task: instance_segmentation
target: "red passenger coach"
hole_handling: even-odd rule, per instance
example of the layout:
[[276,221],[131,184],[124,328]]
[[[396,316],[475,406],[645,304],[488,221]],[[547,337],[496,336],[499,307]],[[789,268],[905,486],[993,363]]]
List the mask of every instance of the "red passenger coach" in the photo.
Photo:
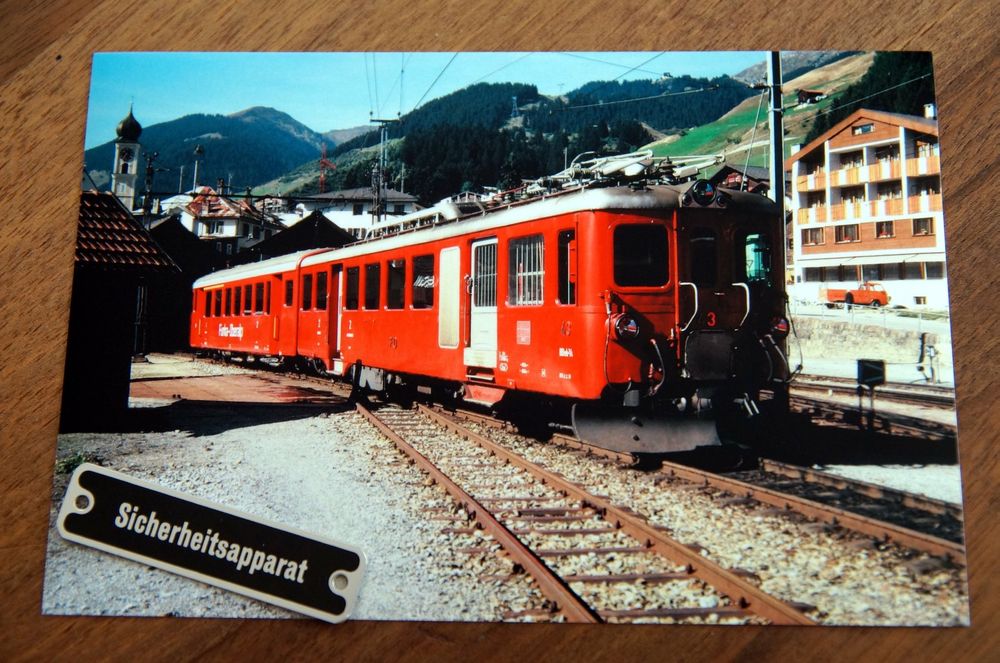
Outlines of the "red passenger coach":
[[618,450],[637,452],[673,452],[719,443],[719,434],[760,417],[757,402],[763,389],[783,401],[789,374],[784,348],[785,333],[781,220],[778,206],[760,195],[714,189],[706,181],[664,185],[661,172],[647,165],[641,177],[596,180],[554,190],[550,182],[533,197],[491,206],[478,202],[448,202],[376,227],[375,238],[342,248],[304,252],[211,274],[194,283],[192,346],[237,355],[256,355],[307,361],[322,373],[350,379],[358,388],[381,392],[402,388],[436,389],[516,416],[535,403],[556,421],[560,412],[583,440]]

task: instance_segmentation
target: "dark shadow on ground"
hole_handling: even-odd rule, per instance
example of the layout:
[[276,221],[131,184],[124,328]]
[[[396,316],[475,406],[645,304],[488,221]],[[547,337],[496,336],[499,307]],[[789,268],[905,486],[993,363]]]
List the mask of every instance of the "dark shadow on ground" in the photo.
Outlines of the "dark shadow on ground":
[[258,425],[298,420],[326,413],[339,413],[354,409],[354,405],[346,401],[326,404],[245,403],[239,402],[181,400],[167,406],[144,408],[131,408],[110,420],[82,431],[100,433],[109,432],[130,433],[180,431],[187,432],[194,436],[214,435],[235,429]]

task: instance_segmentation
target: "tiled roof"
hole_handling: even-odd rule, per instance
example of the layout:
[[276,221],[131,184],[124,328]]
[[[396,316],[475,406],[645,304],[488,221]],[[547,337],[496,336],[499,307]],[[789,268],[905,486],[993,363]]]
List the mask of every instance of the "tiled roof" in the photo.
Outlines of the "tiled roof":
[[75,260],[77,265],[113,269],[148,270],[165,269],[177,269],[175,263],[156,243],[149,234],[124,207],[113,194],[107,192],[85,191],[81,193]]
[[245,200],[235,200],[226,196],[219,195],[211,187],[203,186],[198,189],[194,198],[186,207],[188,213],[200,219],[232,219],[249,218],[265,226],[280,229],[284,227],[271,215],[255,208]]

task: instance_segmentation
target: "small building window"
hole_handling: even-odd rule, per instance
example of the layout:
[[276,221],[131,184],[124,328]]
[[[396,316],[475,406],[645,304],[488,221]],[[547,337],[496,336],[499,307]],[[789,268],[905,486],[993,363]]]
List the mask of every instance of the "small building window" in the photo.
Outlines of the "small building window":
[[377,310],[380,306],[380,263],[365,264],[365,293],[364,308],[367,310]]
[[363,214],[363,204],[361,203],[354,203],[356,204],[353,204],[352,212],[353,210],[353,215],[359,215]]
[[856,224],[852,224],[848,225],[835,226],[835,241],[838,243],[855,242],[859,242],[859,226]]
[[923,278],[921,267],[921,264],[917,262],[905,262],[900,265],[900,279],[909,280],[918,280]]
[[326,310],[328,298],[328,274],[325,270],[317,273],[316,278],[316,310]]
[[823,282],[826,280],[825,275],[825,268],[820,267],[818,268],[812,268],[808,267],[804,269],[804,281],[809,282]]
[[876,238],[881,239],[890,238],[894,237],[894,221],[882,221],[880,222],[876,222]]
[[393,207],[393,214],[397,215],[401,215],[404,214],[404,205],[402,204],[395,204]]
[[925,236],[934,234],[933,219],[931,218],[922,218],[918,219],[914,219],[912,223],[913,227],[913,236]]
[[925,277],[928,279],[940,279],[944,278],[944,262],[927,262],[925,265]]
[[310,310],[312,307],[312,297],[313,277],[310,273],[303,276],[302,281],[301,310]]
[[862,265],[862,275],[864,281],[878,281],[883,280],[883,276],[881,268],[881,265],[878,264]]
[[575,305],[576,301],[577,271],[577,247],[574,229],[560,231],[558,235],[558,303],[566,305]]
[[852,135],[861,135],[871,133],[874,131],[874,123],[868,123],[866,124],[859,125],[852,127]]
[[405,259],[388,260],[387,289],[387,309],[400,309],[404,308],[404,298],[406,278],[405,275]]
[[359,305],[359,267],[349,267],[346,271],[346,287],[344,308],[348,310],[357,310]]
[[802,230],[802,242],[803,246],[807,246],[820,245],[824,244],[825,239],[824,236],[824,228],[806,228]]
[[413,278],[411,292],[411,304],[414,309],[433,308],[435,279],[434,270],[434,259],[433,255],[416,256],[413,260]]
[[509,242],[508,293],[508,303],[512,305],[537,305],[543,303],[544,259],[544,245],[543,236],[539,234],[533,236],[513,239]]
[[285,282],[285,288],[284,305],[288,307],[292,306],[294,301],[294,280],[290,279]]

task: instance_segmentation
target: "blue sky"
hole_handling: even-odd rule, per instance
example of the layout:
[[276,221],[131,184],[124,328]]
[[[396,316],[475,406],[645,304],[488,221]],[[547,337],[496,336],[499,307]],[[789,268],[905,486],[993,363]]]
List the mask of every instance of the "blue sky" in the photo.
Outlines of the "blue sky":
[[474,53],[138,53],[98,53],[94,55],[85,145],[90,148],[115,138],[114,129],[133,102],[135,116],[144,127],[194,113],[228,114],[254,106],[268,106],[281,110],[318,132],[367,124],[370,110],[378,117],[393,117],[429,100],[477,82],[518,82],[535,84],[541,93],[552,95],[570,91],[591,80],[656,78],[666,73],[673,75],[712,76],[736,73],[766,58],[765,52],[730,52]]

